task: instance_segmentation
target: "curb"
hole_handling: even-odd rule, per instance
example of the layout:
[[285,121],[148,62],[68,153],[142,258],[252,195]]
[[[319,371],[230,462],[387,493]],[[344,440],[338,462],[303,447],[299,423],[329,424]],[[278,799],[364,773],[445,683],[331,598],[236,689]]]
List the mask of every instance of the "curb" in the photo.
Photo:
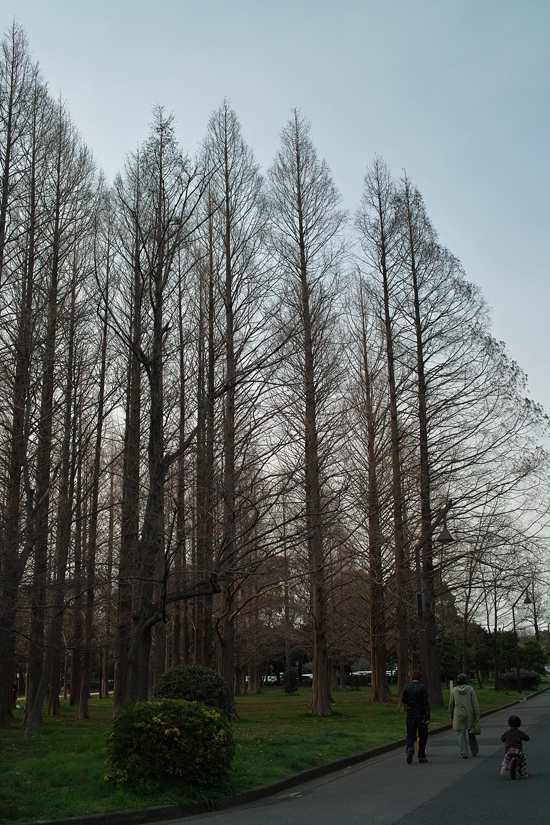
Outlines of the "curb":
[[[406,746],[406,739],[404,738],[377,747],[293,774],[284,779],[269,785],[260,786],[223,799],[215,810],[223,810],[259,800],[296,786],[360,763]],[[21,823],[15,825],[147,825],[147,823],[165,822],[188,816],[212,812],[212,808],[206,804],[191,805],[173,804],[137,810],[107,812],[98,814],[54,820],[38,820]],[[479,718],[488,716],[522,703],[550,689],[546,687],[514,702],[483,712]],[[433,736],[452,729],[452,724],[447,723],[428,733]]]

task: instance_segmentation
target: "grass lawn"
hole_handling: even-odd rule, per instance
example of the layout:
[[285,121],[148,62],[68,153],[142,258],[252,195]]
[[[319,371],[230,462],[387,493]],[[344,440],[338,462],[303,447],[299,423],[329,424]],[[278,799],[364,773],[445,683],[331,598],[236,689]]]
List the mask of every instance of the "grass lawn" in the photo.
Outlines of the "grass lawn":
[[[91,721],[79,722],[76,718],[77,709],[64,706],[60,718],[47,718],[35,735],[26,736],[22,723],[22,709],[16,711],[15,724],[8,730],[0,729],[0,823],[76,816],[93,813],[190,801],[180,787],[139,789],[117,788],[105,781],[105,745],[110,730],[112,700],[92,698],[90,704]],[[404,736],[404,716],[396,711],[396,695],[389,704],[370,705],[370,689],[337,691],[334,695],[334,715],[326,718],[308,716],[311,688],[304,687],[288,698],[282,688],[268,687],[262,694],[237,697],[237,708],[241,719],[233,724],[237,750],[232,773],[232,783],[236,792],[275,781],[293,773],[400,738]],[[510,703],[520,696],[517,692],[475,688],[482,711]],[[431,729],[447,722],[447,711],[443,709],[432,713]],[[448,690],[443,697],[448,701]]]

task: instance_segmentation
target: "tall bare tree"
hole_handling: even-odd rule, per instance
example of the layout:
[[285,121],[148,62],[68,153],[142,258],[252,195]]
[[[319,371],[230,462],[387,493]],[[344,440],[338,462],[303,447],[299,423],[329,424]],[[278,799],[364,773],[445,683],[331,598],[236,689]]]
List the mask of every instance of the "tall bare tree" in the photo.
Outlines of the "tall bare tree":
[[3,280],[3,273],[7,246],[11,240],[10,227],[13,232],[18,222],[10,220],[10,213],[26,199],[26,187],[22,184],[28,170],[29,156],[27,151],[29,135],[33,128],[33,121],[36,117],[36,89],[41,85],[37,67],[31,60],[26,36],[22,28],[14,21],[2,40],[0,63],[0,165],[1,175],[0,208],[0,287]]
[[327,164],[319,159],[309,135],[309,124],[295,111],[281,135],[281,146],[269,171],[272,246],[286,287],[283,297],[293,324],[299,335],[299,388],[303,430],[304,458],[304,500],[310,586],[313,652],[313,694],[311,712],[316,715],[327,715],[332,712],[327,647],[327,618],[325,546],[327,540],[321,475],[318,422],[323,374],[323,347],[327,346],[331,316],[335,309],[335,280],[341,260],[340,234],[346,217],[338,208],[340,197],[332,180]]
[[[116,186],[122,212],[133,222],[136,251],[131,262],[131,268],[144,300],[142,311],[144,315],[141,343],[128,338],[120,324],[116,325],[117,333],[124,337],[134,359],[141,364],[147,378],[148,400],[147,435],[147,485],[135,567],[132,573],[134,588],[132,607],[132,628],[130,648],[130,671],[125,700],[131,703],[147,698],[152,627],[163,620],[164,610],[155,600],[158,558],[164,551],[164,491],[167,472],[189,441],[169,452],[164,430],[165,400],[163,378],[167,353],[167,336],[172,327],[172,318],[168,309],[178,251],[191,239],[199,221],[198,205],[204,190],[203,179],[181,152],[175,140],[171,118],[167,118],[161,108],[156,108],[150,139],[129,163],[132,180],[136,180],[139,166],[141,196],[136,204],[134,183],[130,187],[130,194],[122,178]],[[113,309],[111,317],[116,322]]]
[[[262,333],[268,302],[267,262],[262,242],[264,237],[265,215],[261,176],[252,152],[243,139],[238,117],[226,100],[211,117],[204,147],[206,162],[211,170],[209,191],[215,207],[207,257],[212,284],[219,292],[223,307],[223,344],[224,372],[228,387],[224,398],[223,417],[223,474],[222,479],[223,517],[221,545],[217,559],[217,568],[226,571],[222,586],[221,616],[216,624],[221,653],[220,669],[233,693],[235,657],[234,601],[238,587],[229,569],[238,567],[242,538],[239,534],[240,511],[247,500],[242,495],[242,456],[247,447],[246,431],[255,424],[255,417],[251,406],[254,402],[245,387],[237,388],[237,374],[260,356],[264,342]],[[210,306],[214,296],[209,293]]]
[[401,430],[398,414],[398,405],[393,310],[390,294],[394,286],[396,265],[397,223],[395,208],[395,188],[388,170],[382,159],[377,157],[366,174],[362,202],[356,221],[362,248],[368,264],[376,274],[381,283],[388,378],[391,442],[393,517],[395,568],[395,608],[397,624],[398,691],[400,697],[404,686],[408,680],[407,617],[406,598],[405,546],[406,542],[403,492]]
[[47,290],[41,380],[35,479],[38,506],[36,515],[30,635],[29,664],[28,668],[26,714],[30,713],[37,693],[42,671],[48,565],[48,551],[50,535],[50,490],[52,481],[54,438],[54,405],[60,308],[71,293],[70,283],[71,255],[83,229],[91,216],[94,196],[95,168],[89,151],[76,132],[61,101],[57,106],[51,138],[51,146],[48,167],[51,204],[49,219]]
[[369,593],[368,601],[372,687],[371,702],[386,702],[389,694],[387,675],[387,643],[386,600],[383,557],[384,544],[383,527],[383,493],[380,484],[387,443],[385,436],[386,430],[387,393],[381,380],[383,360],[378,312],[369,306],[369,291],[367,286],[359,277],[352,318],[352,344],[350,348],[350,360],[353,370],[353,376],[349,390],[351,415],[350,428],[357,438],[351,441],[349,463],[354,480],[352,489],[357,492],[359,501],[365,501],[368,525]]
[[39,217],[49,132],[50,105],[45,87],[29,60],[27,43],[22,32],[15,25],[3,42],[0,66],[0,122],[2,186],[0,225],[1,246],[0,309],[2,320],[2,359],[9,386],[4,397],[5,410],[11,410],[5,454],[7,469],[6,487],[4,495],[3,530],[0,548],[0,727],[9,724],[11,691],[13,675],[14,634],[18,605],[19,587],[34,545],[34,525],[36,505],[31,479],[31,461],[29,447],[33,402],[34,361],[37,348],[37,331],[41,300],[39,255],[41,236]]

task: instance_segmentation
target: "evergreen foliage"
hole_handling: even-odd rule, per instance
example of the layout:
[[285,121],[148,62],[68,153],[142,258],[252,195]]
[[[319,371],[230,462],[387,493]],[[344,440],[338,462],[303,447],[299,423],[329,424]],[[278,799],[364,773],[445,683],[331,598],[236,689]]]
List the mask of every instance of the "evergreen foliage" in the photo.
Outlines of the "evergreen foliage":
[[227,781],[235,751],[230,723],[224,714],[201,703],[170,699],[140,703],[125,710],[114,722],[107,746],[108,756],[108,772],[105,778],[121,785],[128,783],[136,785],[181,777],[186,785],[201,787],[214,786]]
[[284,690],[287,695],[290,695],[297,692],[298,686],[298,676],[296,670],[293,668],[287,668],[284,673],[282,682]]
[[538,673],[544,676],[545,672],[545,667],[548,663],[549,659],[549,651],[535,639],[529,639],[520,646],[520,662],[524,668]]
[[[541,676],[537,672],[520,669],[521,690],[535,690],[539,685],[541,681]],[[500,685],[502,689],[511,690],[517,689],[517,671],[511,671],[500,675]]]
[[211,668],[190,664],[176,666],[163,674],[159,679],[153,691],[153,699],[179,699],[191,702],[201,702],[224,713],[230,720],[232,715],[232,702],[226,681]]

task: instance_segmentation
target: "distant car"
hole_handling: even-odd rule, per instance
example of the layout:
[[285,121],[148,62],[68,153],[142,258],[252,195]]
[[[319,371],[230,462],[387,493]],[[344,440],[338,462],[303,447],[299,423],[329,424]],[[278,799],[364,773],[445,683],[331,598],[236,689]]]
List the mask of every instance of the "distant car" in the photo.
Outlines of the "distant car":
[[304,684],[312,684],[313,681],[312,674],[302,674],[300,678],[301,678],[301,683]]

